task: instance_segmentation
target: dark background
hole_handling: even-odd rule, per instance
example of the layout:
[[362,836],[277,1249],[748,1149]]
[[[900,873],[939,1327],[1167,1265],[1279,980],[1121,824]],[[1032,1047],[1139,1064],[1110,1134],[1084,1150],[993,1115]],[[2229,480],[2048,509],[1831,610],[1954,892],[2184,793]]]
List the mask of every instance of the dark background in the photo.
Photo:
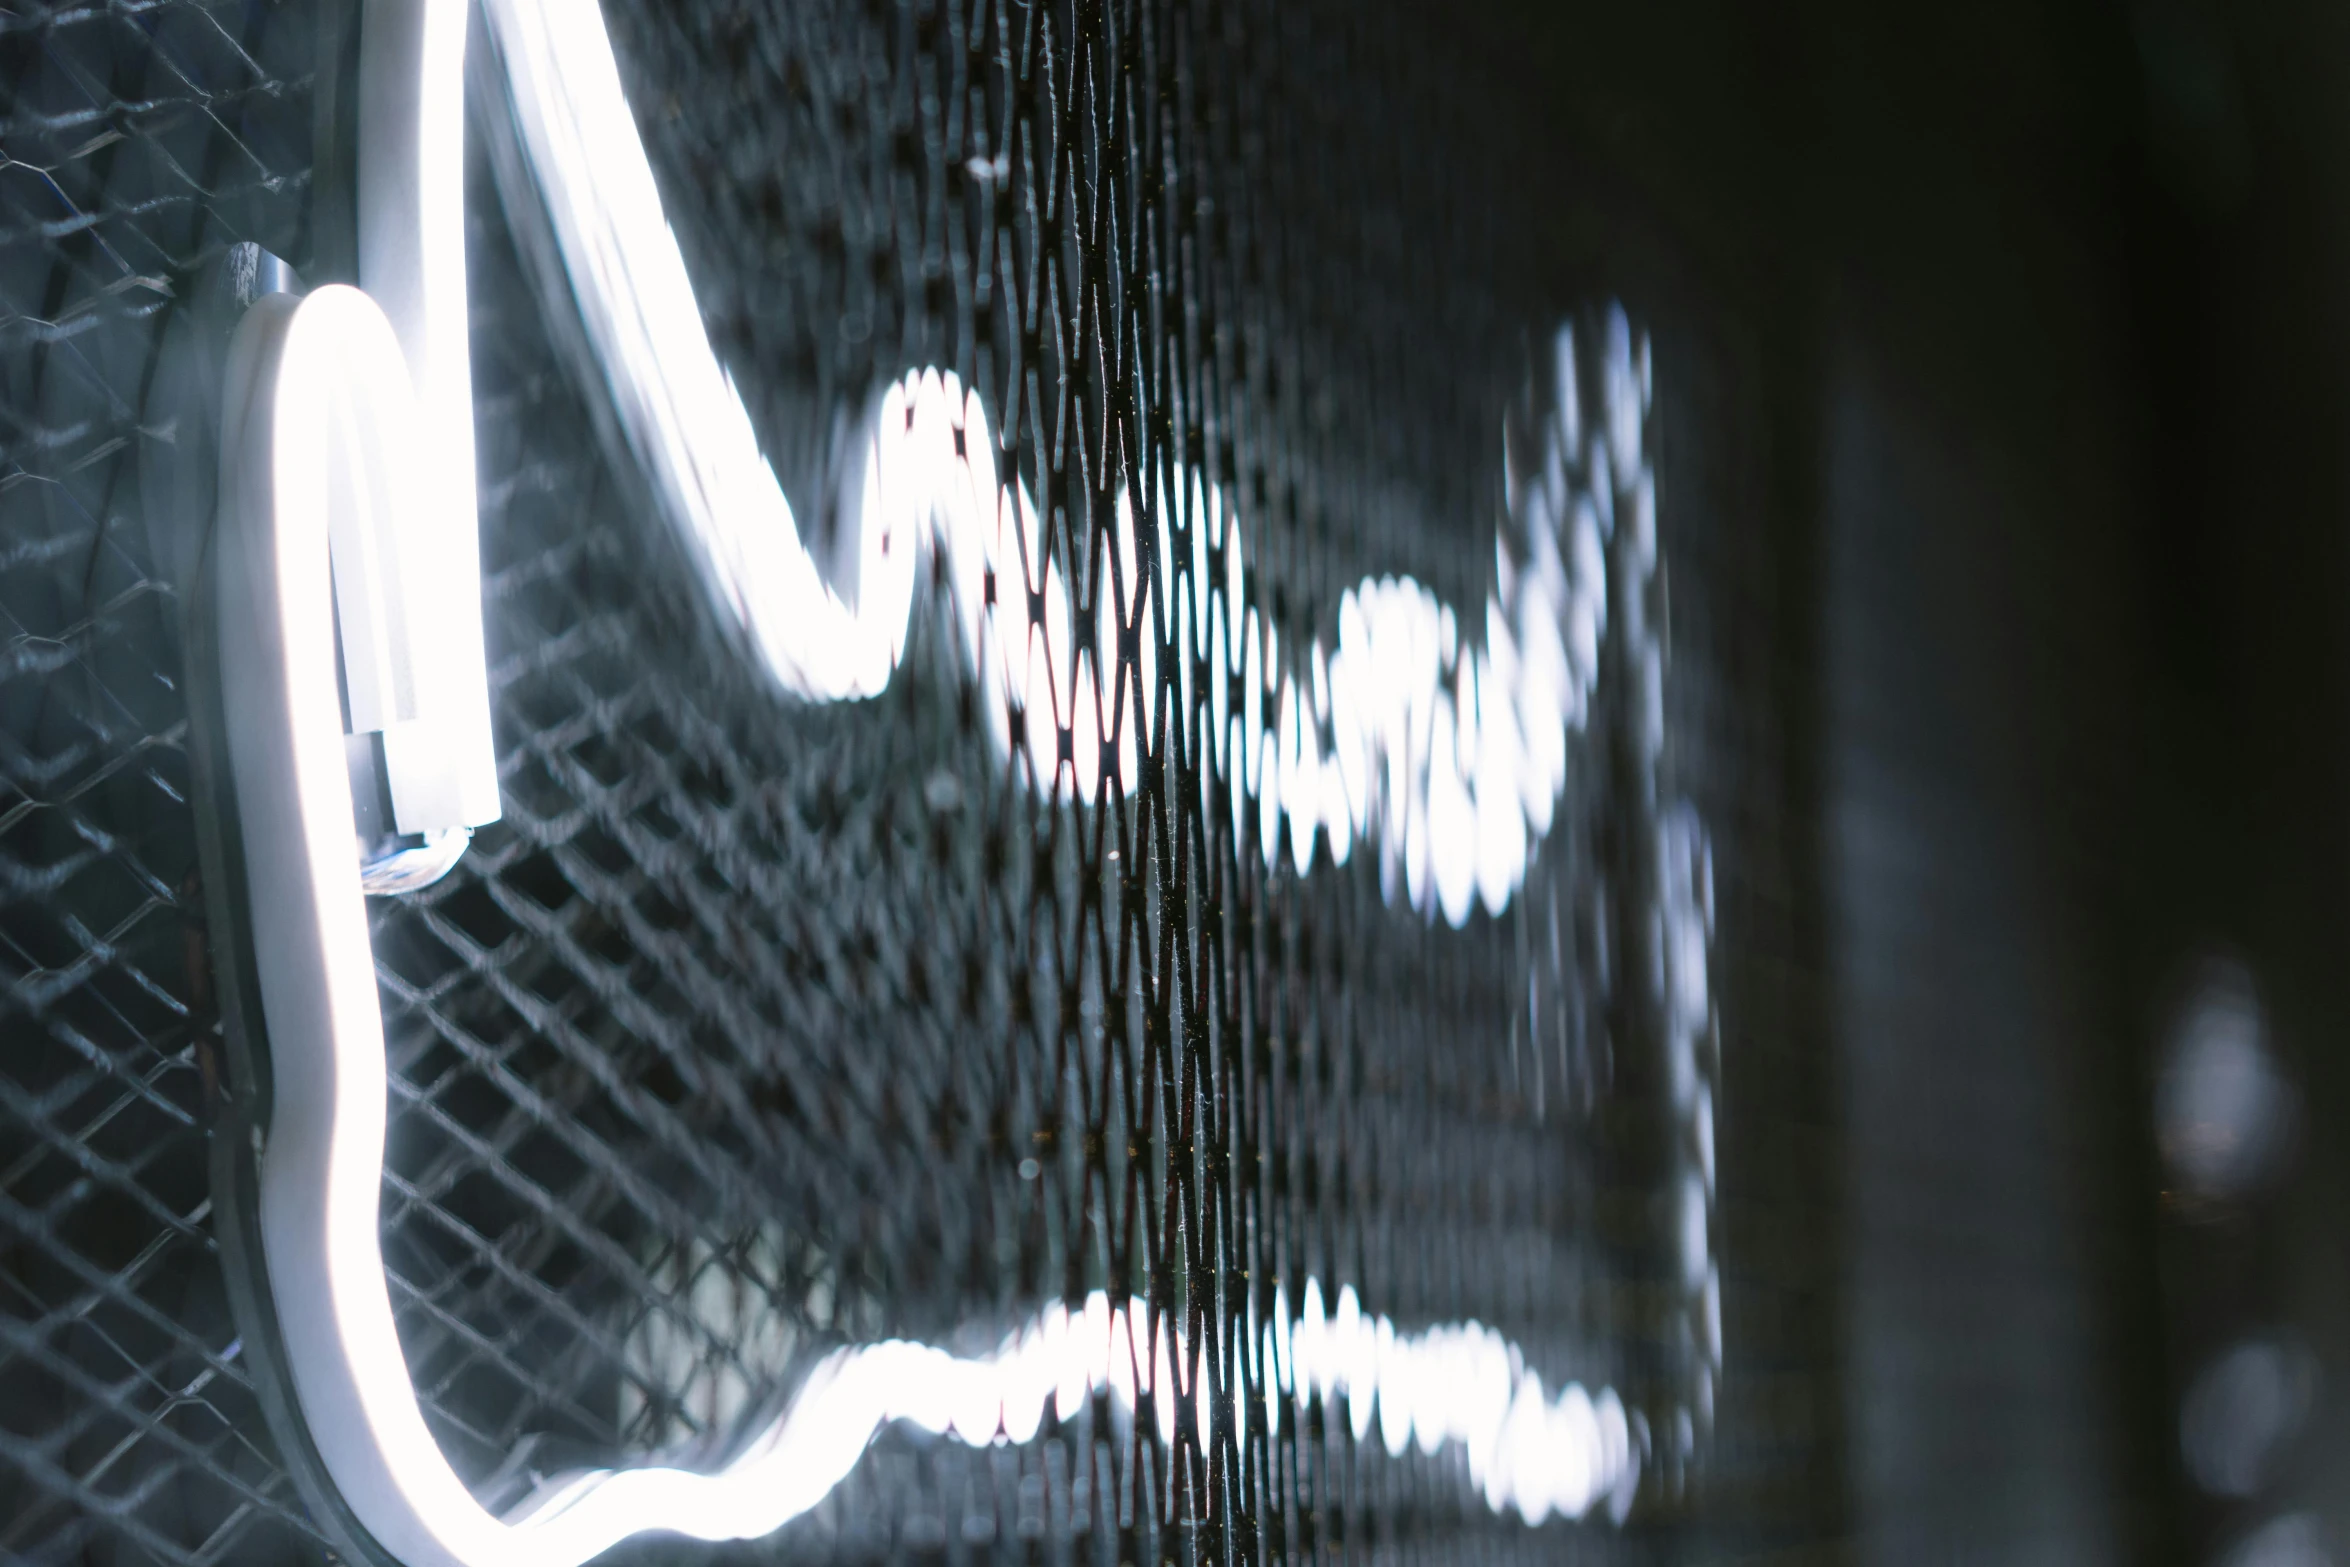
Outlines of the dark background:
[[[1560,250],[1628,296],[1720,322],[1767,440],[1768,499],[1787,614],[1791,789],[1813,809],[1817,958],[1791,981],[1816,1004],[1834,1088],[1814,1110],[1842,1130],[1828,1226],[1803,1222],[1784,1166],[1759,1134],[1726,1133],[1726,1192],[1759,1192],[1745,1234],[1810,1237],[1835,1288],[1832,1320],[1774,1322],[1818,1469],[1726,1460],[1700,1536],[1840,1542],[1860,1561],[2207,1561],[2274,1511],[2314,1505],[2340,1551],[2345,1443],[2337,1380],[2272,1493],[2225,1507],[2198,1497],[2178,1464],[2178,1391],[2204,1356],[2249,1325],[2286,1323],[2341,1377],[2346,1309],[2343,1215],[2345,785],[2345,191],[2350,189],[2350,13],[2315,4],[1886,6],[1826,3],[1555,8],[1494,23],[1492,61],[1553,105],[1556,167],[1597,204],[1534,203]],[[2149,1127],[2153,1050],[2182,969],[2211,951],[2246,962],[2307,1105],[2297,1164],[2256,1213],[2191,1217],[2166,1199]]]

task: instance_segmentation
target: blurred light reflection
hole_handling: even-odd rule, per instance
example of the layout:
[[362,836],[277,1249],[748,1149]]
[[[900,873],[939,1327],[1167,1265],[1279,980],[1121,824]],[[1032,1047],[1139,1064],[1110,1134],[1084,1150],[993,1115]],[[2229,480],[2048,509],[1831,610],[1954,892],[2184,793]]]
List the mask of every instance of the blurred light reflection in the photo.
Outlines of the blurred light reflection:
[[2251,974],[2238,962],[2207,960],[2195,977],[2176,1018],[2165,1051],[2155,1096],[2156,1138],[2173,1183],[2187,1196],[2204,1201],[2229,1201],[2248,1194],[2272,1173],[2290,1142],[2296,1116],[2295,1096],[2270,1050],[2260,999]]
[[[1309,1279],[1294,1312],[1284,1290],[1277,1293],[1272,1320],[1236,1333],[1213,1360],[1240,1369],[1220,1394],[1210,1381],[1208,1352],[1137,1297],[1117,1306],[1096,1290],[1079,1312],[1052,1304],[989,1353],[967,1358],[923,1343],[895,1340],[843,1349],[820,1361],[785,1414],[750,1439],[703,1491],[703,1507],[735,1507],[743,1517],[704,1516],[715,1537],[764,1534],[814,1505],[849,1473],[878,1431],[896,1421],[973,1446],[1033,1440],[1048,1413],[1072,1420],[1100,1393],[1126,1418],[1148,1407],[1162,1444],[1174,1444],[1182,1419],[1203,1433],[1245,1419],[1240,1403],[1259,1389],[1267,1424],[1277,1429],[1288,1406],[1302,1413],[1318,1398],[1364,1442],[1374,1431],[1390,1456],[1458,1450],[1470,1484],[1495,1513],[1514,1512],[1529,1525],[1601,1511],[1620,1523],[1631,1507],[1650,1438],[1646,1421],[1607,1386],[1593,1392],[1572,1381],[1552,1393],[1507,1337],[1474,1321],[1403,1334],[1388,1318],[1364,1312],[1350,1285],[1326,1313],[1320,1282]],[[521,1509],[513,1520],[540,1526],[611,1477],[598,1472],[569,1476]]]
[[[868,697],[885,688],[903,651],[917,577],[927,561],[946,579],[999,752],[1024,754],[1037,789],[1093,805],[1107,785],[1130,790],[1153,747],[1181,743],[1208,794],[1225,778],[1235,843],[1245,843],[1252,798],[1260,851],[1273,864],[1286,826],[1294,865],[1307,870],[1318,838],[1341,864],[1358,842],[1377,851],[1387,893],[1461,926],[1477,904],[1497,914],[1517,891],[1566,781],[1566,734],[1586,723],[1608,614],[1606,543],[1623,520],[1644,578],[1655,566],[1655,479],[1644,445],[1653,374],[1647,345],[1616,310],[1608,322],[1597,425],[1585,427],[1566,329],[1553,344],[1563,377],[1532,482],[1510,497],[1518,548],[1496,537],[1494,590],[1467,621],[1409,576],[1366,580],[1341,595],[1334,642],[1285,652],[1250,596],[1248,550],[1231,500],[1182,466],[1149,475],[1147,503],[1120,489],[1106,568],[1081,607],[1023,481],[1003,470],[985,409],[952,373],[922,370],[887,388],[869,412],[863,461],[851,461],[839,503],[859,524],[820,558],[804,538],[731,379],[713,350],[594,6],[558,26],[544,0],[489,0],[522,148],[623,430],[689,541],[717,600],[782,687],[814,701]],[[1652,644],[1636,673],[1648,755],[1662,744],[1661,658]],[[1180,734],[1155,734],[1147,706],[1164,656],[1181,687]]]
[[2220,1559],[2220,1567],[2333,1567],[2335,1559],[2326,1549],[2319,1520],[2311,1513],[2296,1513],[2272,1520],[2238,1543]]
[[2288,1444],[2300,1430],[2314,1399],[2318,1374],[2315,1359],[2298,1345],[2265,1336],[2237,1343],[2205,1367],[2188,1390],[2181,1412],[2181,1452],[2188,1471],[2206,1492],[2225,1496],[2250,1496],[2266,1484]]

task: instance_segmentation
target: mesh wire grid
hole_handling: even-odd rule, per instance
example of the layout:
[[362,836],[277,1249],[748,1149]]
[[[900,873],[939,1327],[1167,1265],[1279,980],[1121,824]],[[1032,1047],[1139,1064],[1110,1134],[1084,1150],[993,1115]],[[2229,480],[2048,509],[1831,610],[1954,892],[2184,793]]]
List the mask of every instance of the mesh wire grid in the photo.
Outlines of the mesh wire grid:
[[[1705,464],[1665,461],[1667,576],[1650,583],[1663,756],[1642,762],[1647,666],[1621,615],[1566,800],[1513,911],[1454,932],[1386,895],[1374,855],[1296,875],[1177,736],[1123,802],[1092,810],[1047,804],[983,740],[939,615],[920,611],[904,675],[877,701],[824,709],[781,700],[731,654],[640,487],[598,444],[483,168],[468,196],[486,603],[506,815],[439,887],[372,907],[394,1081],[383,1224],[394,1306],[427,1419],[464,1478],[493,1503],[576,1464],[711,1457],[828,1346],[900,1335],[982,1349],[1046,1301],[1105,1288],[1144,1296],[1206,1346],[1216,1414],[1164,1443],[1099,1400],[1025,1446],[972,1449],[893,1428],[827,1502],[770,1540],[720,1549],[637,1541],[629,1559],[1541,1557],[1626,1550],[1618,1535],[1493,1516],[1448,1453],[1391,1458],[1320,1401],[1268,1415],[1259,1367],[1218,1332],[1310,1276],[1412,1326],[1474,1318],[1504,1329],[1548,1378],[1608,1382],[1658,1412],[1691,1405],[1704,1354],[1676,1270],[1679,1159],[1652,991],[1655,824],[1680,794],[1718,822],[1727,864],[1773,826],[1764,765],[1733,794],[1724,759],[1769,749],[1733,674],[1769,613],[1706,588]],[[1250,530],[1256,607],[1298,648],[1334,621],[1343,586],[1407,571],[1459,607],[1483,598],[1508,507],[1498,431],[1539,421],[1557,305],[1486,148],[1514,127],[1437,37],[1384,13],[1235,4],[1039,9],[980,5],[607,6],[629,86],[716,336],[809,516],[837,406],[909,366],[951,365],[992,404],[1084,598],[1119,476],[1179,459],[1223,482]],[[317,15],[301,6],[191,2],[21,10],[1,23],[5,475],[0,477],[0,963],[0,1558],[39,1561],[316,1561],[324,1550],[271,1448],[221,1285],[205,1170],[217,1070],[177,671],[179,608],[146,538],[138,456],[181,429],[148,395],[162,329],[193,278],[240,240],[308,265]],[[1732,869],[1721,915],[1734,993],[1738,923],[1785,915]],[[1669,1513],[1684,1476],[1664,1431],[1642,1505]],[[1595,387],[1606,316],[1582,311],[1577,375]],[[1664,353],[1657,428],[1686,406]]]

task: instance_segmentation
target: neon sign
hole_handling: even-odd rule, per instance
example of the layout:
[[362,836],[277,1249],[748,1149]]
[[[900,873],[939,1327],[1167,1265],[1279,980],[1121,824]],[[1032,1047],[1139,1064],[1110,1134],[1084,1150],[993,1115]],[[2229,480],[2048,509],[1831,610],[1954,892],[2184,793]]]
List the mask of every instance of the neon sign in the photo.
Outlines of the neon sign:
[[[482,656],[461,218],[464,0],[368,0],[360,69],[359,284],[261,299],[239,325],[229,364],[212,584],[228,769],[234,783],[272,1096],[257,1197],[260,1252],[299,1415],[340,1500],[375,1542],[411,1567],[572,1567],[641,1532],[730,1540],[769,1533],[823,1498],[885,1424],[901,1420],[975,1445],[1032,1436],[1048,1407],[1068,1413],[1099,1391],[1172,1433],[1178,1403],[1206,1399],[1200,1347],[1140,1301],[1047,1307],[989,1353],[968,1357],[897,1341],[839,1350],[817,1366],[790,1407],[713,1472],[649,1466],[561,1476],[504,1517],[473,1497],[426,1428],[393,1321],[378,1230],[387,1086],[383,1032],[362,898],[443,872],[498,806]],[[1512,495],[1531,554],[1497,548],[1496,587],[1471,627],[1411,579],[1364,582],[1343,597],[1336,640],[1288,658],[1249,601],[1241,522],[1217,488],[1182,470],[1144,505],[1122,494],[1112,544],[1125,589],[1084,637],[1024,486],[1000,471],[985,409],[949,375],[925,370],[887,388],[867,413],[850,569],[819,567],[710,344],[594,6],[486,0],[522,146],[623,424],[721,604],[784,691],[818,702],[865,698],[887,687],[902,655],[919,559],[941,561],[994,745],[1048,798],[1090,805],[1137,779],[1149,740],[1136,717],[1166,656],[1179,684],[1210,672],[1196,703],[1242,839],[1252,807],[1269,857],[1285,823],[1302,874],[1319,840],[1341,864],[1358,845],[1378,855],[1391,894],[1456,926],[1516,895],[1566,782],[1567,735],[1587,721],[1609,607],[1608,569],[1655,570],[1655,483],[1642,440],[1651,380],[1646,349],[1617,314],[1608,341],[1607,403],[1586,431],[1568,377],[1536,481]],[[1659,1434],[1612,1389],[1547,1388],[1506,1338],[1474,1322],[1409,1333],[1311,1278],[1264,1323],[1229,1324],[1269,1401],[1347,1398],[1357,1438],[1432,1452],[1457,1443],[1486,1502],[1525,1519],[1625,1514]],[[1704,1349],[1703,1390],[1720,1355],[1706,968],[1712,929],[1711,859],[1701,827],[1684,811],[1660,826],[1659,980],[1667,991],[1674,1101],[1689,1137],[1682,1280]],[[397,829],[419,841],[393,863],[355,863],[345,724],[381,745]],[[1092,652],[1147,624],[1131,686],[1095,666]],[[1603,477],[1581,494],[1560,479],[1559,450],[1588,451]]]

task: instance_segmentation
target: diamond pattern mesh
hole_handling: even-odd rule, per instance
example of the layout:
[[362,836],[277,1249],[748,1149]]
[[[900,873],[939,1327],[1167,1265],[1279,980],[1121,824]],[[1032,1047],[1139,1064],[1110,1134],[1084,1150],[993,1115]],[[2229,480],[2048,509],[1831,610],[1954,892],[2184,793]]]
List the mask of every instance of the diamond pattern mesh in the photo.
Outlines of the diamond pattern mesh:
[[[1206,1345],[1213,1418],[1187,1407],[1170,1444],[1102,1399],[1025,1445],[972,1449],[893,1428],[827,1502],[771,1540],[722,1549],[638,1541],[628,1559],[1183,1559],[1609,1557],[1618,1535],[1493,1515],[1451,1452],[1389,1458],[1343,1405],[1267,1412],[1262,1368],[1232,1329],[1310,1276],[1412,1327],[1475,1318],[1505,1331],[1549,1380],[1612,1384],[1658,1422],[1643,1509],[1670,1509],[1687,1476],[1670,1413],[1712,1407],[1700,1317],[1678,1279],[1684,1145],[1661,1063],[1657,825],[1700,781],[1709,813],[1730,796],[1717,759],[1760,743],[1730,729],[1703,585],[1652,584],[1651,645],[1674,669],[1654,697],[1621,614],[1560,816],[1511,912],[1451,931],[1385,895],[1374,854],[1300,874],[1233,819],[1163,689],[1168,741],[1128,799],[1096,810],[1046,804],[988,745],[935,603],[884,698],[824,709],[778,698],[712,632],[692,574],[565,370],[484,168],[468,198],[487,622],[506,815],[438,887],[372,906],[393,1077],[383,1225],[394,1307],[428,1420],[463,1477],[494,1505],[579,1464],[713,1458],[826,1348],[898,1335],[984,1349],[1050,1299],[1130,1291]],[[1499,430],[1537,415],[1556,306],[1486,148],[1508,125],[1430,30],[1373,7],[619,4],[606,13],[709,320],[805,516],[820,489],[833,408],[913,366],[950,366],[987,398],[1086,605],[1121,477],[1181,461],[1223,483],[1249,526],[1255,605],[1295,648],[1333,627],[1342,588],[1407,572],[1464,612],[1488,593],[1507,509]],[[148,395],[162,330],[190,281],[239,240],[308,264],[313,86],[320,53],[308,7],[216,0],[20,8],[0,22],[0,979],[0,1561],[316,1562],[324,1553],[262,1426],[211,1237],[206,1147],[218,1078],[178,672],[179,609],[149,540],[139,458],[180,428]],[[1603,317],[1582,314],[1580,374],[1596,389]],[[1666,461],[1668,555],[1685,534]]]
[[206,962],[190,892],[194,860],[173,602],[151,568],[137,479],[140,443],[172,439],[140,406],[174,288],[235,237],[303,251],[312,39],[291,7],[19,7],[0,23],[0,102],[7,160],[0,175],[0,887],[0,1397],[0,1560],[262,1560],[298,1552],[307,1533],[265,1442],[212,1251],[206,1170]]

